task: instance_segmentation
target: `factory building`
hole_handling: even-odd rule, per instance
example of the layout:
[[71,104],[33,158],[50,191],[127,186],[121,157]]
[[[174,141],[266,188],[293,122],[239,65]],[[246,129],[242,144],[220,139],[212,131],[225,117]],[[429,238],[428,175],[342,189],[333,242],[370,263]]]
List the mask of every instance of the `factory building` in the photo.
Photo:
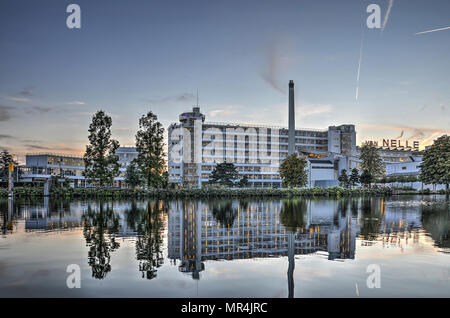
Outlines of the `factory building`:
[[[20,167],[21,174],[20,176],[22,181],[45,181],[53,177],[60,177],[68,179],[72,187],[88,187],[90,186],[83,175],[84,170],[85,170],[83,158],[81,157],[61,155],[59,154],[42,153],[38,154],[26,154],[26,164],[21,166]],[[120,168],[119,167],[120,175],[114,179],[114,186],[121,187],[124,183],[126,168],[137,155],[137,150],[133,147],[120,147],[116,150],[116,154],[119,158]]]

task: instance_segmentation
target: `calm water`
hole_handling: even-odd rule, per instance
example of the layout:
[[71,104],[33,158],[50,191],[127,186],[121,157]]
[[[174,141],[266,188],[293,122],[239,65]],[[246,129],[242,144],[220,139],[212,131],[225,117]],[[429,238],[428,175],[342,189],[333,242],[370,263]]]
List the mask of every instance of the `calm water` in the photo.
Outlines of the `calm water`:
[[[0,201],[0,297],[292,297],[399,297],[403,296],[432,297],[450,297],[450,211],[448,199],[443,196],[404,196],[385,199],[378,198],[329,200],[325,199],[271,200],[155,201],[119,201],[111,202],[91,201],[31,200]],[[76,263],[81,269],[81,289],[70,289],[66,287],[67,267]],[[369,275],[366,268],[371,264],[379,265],[381,288],[368,288],[366,281]]]

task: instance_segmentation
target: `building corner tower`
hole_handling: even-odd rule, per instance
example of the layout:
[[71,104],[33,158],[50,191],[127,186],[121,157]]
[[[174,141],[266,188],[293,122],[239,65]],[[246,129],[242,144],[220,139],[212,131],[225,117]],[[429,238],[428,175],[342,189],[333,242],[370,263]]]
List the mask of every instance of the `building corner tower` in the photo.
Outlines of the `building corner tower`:
[[295,153],[295,111],[294,90],[294,84],[293,80],[290,80],[289,85],[289,119],[288,146],[288,155],[291,155]]

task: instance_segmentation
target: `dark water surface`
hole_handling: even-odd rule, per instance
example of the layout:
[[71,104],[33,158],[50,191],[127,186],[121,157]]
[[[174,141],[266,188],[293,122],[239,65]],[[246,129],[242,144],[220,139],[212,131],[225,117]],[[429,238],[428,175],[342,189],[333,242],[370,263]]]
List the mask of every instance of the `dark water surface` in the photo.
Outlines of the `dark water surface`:
[[[450,297],[450,211],[448,198],[441,196],[403,196],[387,198],[346,199],[238,200],[187,201],[70,201],[45,199],[35,200],[0,200],[0,297],[278,297]],[[69,264],[77,264],[81,270],[81,288],[69,289],[65,283],[69,275],[66,271]],[[367,280],[372,273],[374,267],[380,269],[380,288],[368,288]]]

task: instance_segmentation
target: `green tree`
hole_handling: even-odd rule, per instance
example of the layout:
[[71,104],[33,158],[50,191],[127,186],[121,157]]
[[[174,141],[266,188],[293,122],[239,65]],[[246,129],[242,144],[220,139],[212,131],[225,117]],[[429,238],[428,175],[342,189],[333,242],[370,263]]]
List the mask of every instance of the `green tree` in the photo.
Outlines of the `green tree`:
[[364,170],[361,175],[360,178],[360,183],[366,186],[369,186],[370,188],[370,185],[373,181],[374,178],[373,177],[368,170]]
[[3,150],[0,154],[0,179],[3,181],[8,181],[9,175],[9,164],[12,163],[14,164],[14,178],[16,178],[16,174],[18,173],[18,162],[13,158],[15,157],[6,150]]
[[161,123],[157,120],[157,116],[150,111],[147,114],[142,116],[139,121],[139,130],[136,135],[136,149],[138,153],[137,162],[146,180],[147,186],[156,188],[161,187],[163,180],[163,174],[165,165],[164,152],[163,148],[164,144],[163,140],[164,129]]
[[299,154],[293,154],[286,157],[282,162],[279,169],[280,176],[283,182],[283,187],[301,187],[306,186],[307,182],[307,173],[306,169],[307,163],[305,159],[297,155]]
[[448,193],[450,181],[450,136],[444,135],[433,141],[433,145],[427,149],[424,153],[423,160],[420,166],[421,170],[420,179],[426,184],[446,184],[446,190]]
[[145,182],[143,175],[138,166],[135,160],[133,160],[127,168],[126,170],[125,181],[130,187],[134,188],[141,185]]
[[373,145],[368,144],[364,144],[360,149],[360,153],[361,167],[362,171],[367,170],[370,175],[371,175],[373,179],[377,179],[385,174],[385,168],[380,155],[377,148]]
[[231,187],[234,183],[234,180],[238,179],[238,172],[233,163],[228,163],[224,162],[216,165],[209,178],[209,183],[212,184],[218,184],[227,186]]
[[350,186],[352,187],[358,184],[359,182],[359,172],[357,168],[353,168],[350,176],[349,179]]
[[120,144],[117,140],[111,139],[111,131],[112,119],[102,110],[96,112],[92,119],[89,129],[89,140],[90,144],[86,146],[86,151],[83,157],[85,166],[83,174],[87,179],[89,183],[96,183],[101,186],[112,185],[115,177],[119,175],[119,158],[115,153]]
[[243,178],[240,179],[239,183],[239,187],[241,188],[245,188],[249,186],[248,178],[245,174],[243,177]]
[[340,182],[343,187],[347,188],[349,184],[349,178],[347,174],[347,170],[342,168],[341,173],[338,178],[339,183]]

